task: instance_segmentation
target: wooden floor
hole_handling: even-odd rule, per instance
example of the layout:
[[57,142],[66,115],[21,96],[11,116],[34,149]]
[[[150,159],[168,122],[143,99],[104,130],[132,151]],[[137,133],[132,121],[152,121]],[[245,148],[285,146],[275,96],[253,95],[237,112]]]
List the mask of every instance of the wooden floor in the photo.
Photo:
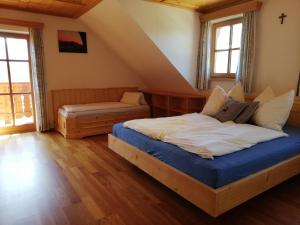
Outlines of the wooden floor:
[[210,217],[200,210],[118,156],[107,148],[107,136],[97,136],[81,140],[66,140],[56,133],[42,134],[32,133],[18,135],[0,136],[0,225],[70,225],[92,225],[96,224],[115,225],[165,225],[169,224],[176,225],[180,224],[211,225],[300,225],[300,176],[294,178],[232,210],[216,219]]

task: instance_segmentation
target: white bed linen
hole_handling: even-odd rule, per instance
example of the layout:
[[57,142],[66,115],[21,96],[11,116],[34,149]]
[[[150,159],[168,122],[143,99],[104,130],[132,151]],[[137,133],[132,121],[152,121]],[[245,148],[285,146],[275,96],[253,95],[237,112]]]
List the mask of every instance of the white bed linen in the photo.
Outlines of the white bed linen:
[[124,108],[131,107],[134,105],[118,102],[102,102],[100,103],[94,103],[84,104],[66,105],[62,106],[63,109],[67,112],[81,112],[86,111],[99,110],[117,108]]
[[66,118],[82,116],[97,115],[101,115],[106,116],[104,115],[114,113],[116,114],[123,113],[127,113],[145,111],[150,111],[150,109],[148,105],[144,105],[138,106],[121,103],[119,104],[114,104],[115,102],[105,102],[105,104],[97,103],[88,104],[76,105],[66,105],[59,109],[59,113],[65,117]]
[[125,127],[133,129],[148,136],[158,140],[176,145],[185,150],[199,155],[204,158],[208,158],[213,159],[214,156],[220,156],[238,151],[252,146],[258,143],[271,140],[277,138],[287,136],[285,133],[248,124],[238,124],[231,122],[222,123],[211,117],[197,113],[181,115],[180,116],[163,118],[149,119],[141,119],[128,121],[124,123]]

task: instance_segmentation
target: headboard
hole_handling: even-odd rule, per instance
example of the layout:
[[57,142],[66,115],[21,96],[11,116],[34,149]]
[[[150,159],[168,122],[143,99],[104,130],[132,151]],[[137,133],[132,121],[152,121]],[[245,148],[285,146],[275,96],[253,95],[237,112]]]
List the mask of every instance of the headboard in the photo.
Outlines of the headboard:
[[288,124],[292,126],[299,127],[300,129],[300,98],[299,96],[295,98],[294,104],[292,109],[288,120]]
[[57,123],[58,113],[59,108],[64,105],[82,104],[89,103],[103,102],[114,101],[120,101],[122,96],[125,91],[136,91],[139,89],[136,87],[119,87],[117,88],[105,88],[97,89],[99,88],[81,89],[68,89],[56,90],[52,90],[52,100],[53,110],[55,125],[55,127]]

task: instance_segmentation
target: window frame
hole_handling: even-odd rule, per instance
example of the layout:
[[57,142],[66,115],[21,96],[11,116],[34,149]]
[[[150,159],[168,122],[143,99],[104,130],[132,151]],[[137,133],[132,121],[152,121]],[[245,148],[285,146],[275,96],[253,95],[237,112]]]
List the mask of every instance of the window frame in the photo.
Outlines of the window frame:
[[[12,126],[2,127],[0,127],[0,134],[8,134],[22,132],[35,131],[36,129],[35,105],[34,98],[33,84],[32,73],[31,62],[30,45],[29,34],[17,33],[4,32],[0,32],[0,37],[1,37],[5,38],[5,40],[6,59],[0,59],[0,61],[5,62],[6,62],[8,72],[9,88],[9,92],[5,93],[0,93],[0,96],[10,96],[11,111],[13,122]],[[11,77],[11,72],[9,62],[27,62],[29,65],[29,76],[30,80],[31,90],[30,92],[13,92]],[[13,96],[18,95],[24,95],[27,94],[31,96],[33,122],[28,124],[16,125],[16,120],[15,116],[16,116]],[[27,60],[11,59],[9,59],[7,42],[7,38],[26,39],[27,42],[28,58]]]
[[[212,27],[212,36],[211,41],[212,39],[211,50],[211,79],[218,80],[234,80],[236,77],[236,73],[230,73],[231,58],[231,54],[233,50],[240,50],[241,46],[238,48],[232,48],[233,29],[233,25],[237,24],[242,23],[242,18],[240,17],[241,18],[232,19],[213,24]],[[217,29],[221,27],[227,26],[230,25],[229,49],[216,50],[216,33]],[[217,52],[221,52],[224,51],[228,51],[229,55],[228,56],[227,73],[216,73],[214,72],[215,62],[215,53]]]

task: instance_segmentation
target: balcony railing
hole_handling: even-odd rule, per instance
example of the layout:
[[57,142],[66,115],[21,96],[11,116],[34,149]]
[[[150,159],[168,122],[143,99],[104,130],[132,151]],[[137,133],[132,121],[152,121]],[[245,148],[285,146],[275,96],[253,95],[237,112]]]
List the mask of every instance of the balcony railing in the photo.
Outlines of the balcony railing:
[[[1,82],[0,85],[0,127],[4,127],[13,126],[13,115],[15,119],[15,125],[21,125],[31,123],[33,123],[33,108],[31,90],[31,84],[27,82],[12,83],[13,91],[12,97],[13,101],[11,104],[11,96],[9,92],[9,84]],[[12,104],[13,104],[14,116],[12,113]]]

